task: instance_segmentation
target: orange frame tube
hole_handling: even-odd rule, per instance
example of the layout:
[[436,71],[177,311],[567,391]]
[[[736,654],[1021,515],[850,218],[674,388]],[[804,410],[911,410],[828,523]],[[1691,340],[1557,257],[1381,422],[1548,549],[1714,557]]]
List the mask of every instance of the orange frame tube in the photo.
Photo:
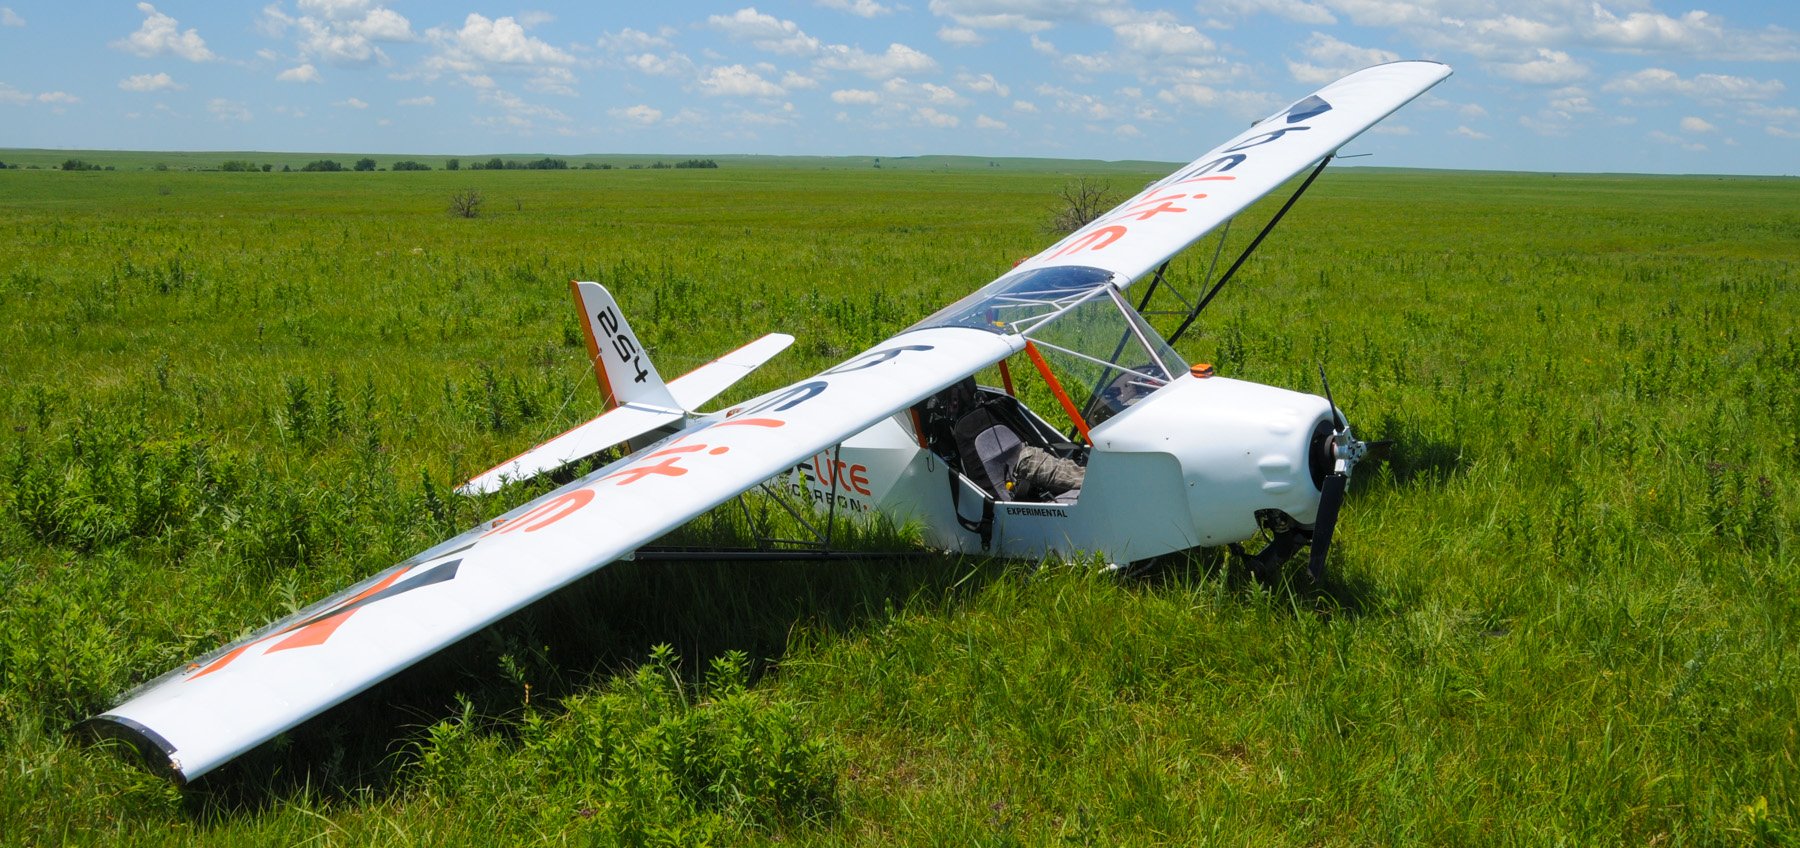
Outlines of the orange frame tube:
[[1003,359],[998,364],[999,369],[1002,379],[1005,392],[1012,397],[1016,397],[1016,394],[1012,377],[1007,360]]
[[1077,408],[1072,402],[1035,345],[1028,339],[1025,343],[1025,350],[1053,393],[1064,409],[1087,444],[1092,445],[1093,443],[1087,424]]

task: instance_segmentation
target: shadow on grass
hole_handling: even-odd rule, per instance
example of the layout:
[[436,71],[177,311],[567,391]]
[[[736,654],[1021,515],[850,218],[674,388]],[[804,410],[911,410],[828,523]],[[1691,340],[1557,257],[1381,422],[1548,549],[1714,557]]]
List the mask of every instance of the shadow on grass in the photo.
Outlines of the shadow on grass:
[[1359,575],[1338,573],[1328,567],[1322,583],[1314,583],[1307,573],[1307,550],[1303,549],[1281,568],[1276,579],[1263,579],[1241,558],[1222,548],[1205,548],[1171,554],[1138,563],[1121,577],[1130,584],[1151,591],[1177,587],[1187,587],[1199,582],[1222,582],[1229,592],[1238,593],[1266,590],[1271,593],[1275,608],[1288,610],[1295,617],[1305,614],[1327,619],[1335,617],[1357,618],[1390,606],[1380,602],[1383,596],[1379,587]]
[[672,645],[689,680],[699,681],[710,659],[732,650],[747,654],[752,681],[778,665],[796,628],[818,633],[851,633],[884,622],[898,610],[955,606],[1006,570],[998,563],[923,553],[916,557],[820,562],[616,562],[425,660],[192,782],[182,794],[189,816],[212,823],[304,798],[343,800],[388,795],[400,789],[426,727],[461,714],[465,698],[488,732],[510,734],[510,721],[530,706],[556,716],[559,700],[589,690],[602,677],[634,670],[658,644]]
[[1387,415],[1374,428],[1378,440],[1384,440],[1390,443],[1372,452],[1370,459],[1358,466],[1362,471],[1357,477],[1375,485],[1396,488],[1419,486],[1436,487],[1465,472],[1470,463],[1461,445],[1427,432],[1407,419]]

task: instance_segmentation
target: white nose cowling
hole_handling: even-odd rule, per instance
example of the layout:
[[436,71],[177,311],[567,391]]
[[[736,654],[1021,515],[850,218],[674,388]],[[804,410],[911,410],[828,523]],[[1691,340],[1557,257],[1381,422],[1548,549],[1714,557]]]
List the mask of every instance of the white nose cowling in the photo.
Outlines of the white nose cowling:
[[1155,451],[1174,455],[1181,467],[1196,544],[1209,547],[1246,540],[1259,532],[1258,511],[1280,510],[1302,526],[1314,523],[1321,495],[1311,463],[1312,444],[1322,421],[1329,432],[1333,418],[1330,405],[1324,398],[1260,384],[1217,377],[1200,378],[1185,375],[1094,431],[1095,444],[1100,450],[1126,452]]

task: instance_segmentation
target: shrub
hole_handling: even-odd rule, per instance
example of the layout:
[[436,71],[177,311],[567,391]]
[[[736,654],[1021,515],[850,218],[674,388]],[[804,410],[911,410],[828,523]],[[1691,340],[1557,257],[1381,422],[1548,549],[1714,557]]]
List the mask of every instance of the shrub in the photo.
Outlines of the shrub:
[[341,164],[331,160],[317,160],[302,167],[301,171],[314,172],[336,172],[345,170]]
[[1079,229],[1116,205],[1119,199],[1112,193],[1110,182],[1083,177],[1064,184],[1058,193],[1057,204],[1045,229],[1055,234],[1066,234]]
[[449,212],[453,215],[465,218],[473,218],[478,216],[484,198],[480,192],[474,189],[464,189],[452,194],[449,203]]
[[372,171],[376,169],[377,164],[375,160],[369,157],[365,157],[358,160],[354,163],[354,170],[359,172],[366,171]]
[[397,171],[427,171],[431,170],[430,166],[411,160],[403,160],[393,164],[390,170]]
[[[828,820],[837,812],[841,748],[808,732],[797,704],[762,697],[745,686],[747,659],[737,651],[715,659],[703,686],[684,682],[674,652],[664,644],[634,675],[618,679],[599,694],[569,699],[565,714],[549,720],[531,711],[516,725],[513,744],[485,731],[467,700],[460,717],[431,726],[420,743],[410,774],[415,785],[432,794],[455,798],[491,784],[499,776],[521,816],[541,815],[538,827],[556,830],[575,827],[598,829],[617,844],[717,844],[743,826],[778,828]],[[570,807],[582,810],[573,821],[568,814]]]

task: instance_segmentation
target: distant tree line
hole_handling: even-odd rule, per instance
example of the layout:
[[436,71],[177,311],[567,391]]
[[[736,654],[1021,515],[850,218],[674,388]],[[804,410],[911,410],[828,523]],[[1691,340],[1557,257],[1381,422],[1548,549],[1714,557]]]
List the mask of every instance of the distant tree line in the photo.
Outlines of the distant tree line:
[[[609,163],[585,162],[573,167],[566,159],[549,157],[528,161],[492,157],[484,161],[471,161],[465,166],[470,170],[612,170],[617,166]],[[338,161],[327,159],[315,160],[299,167],[302,172],[375,171],[381,170],[373,157],[362,157],[347,167]],[[715,160],[695,158],[670,164],[660,160],[650,165],[630,164],[628,169],[715,169],[719,167]],[[268,162],[260,164],[247,160],[225,160],[215,170],[226,172],[272,172],[277,168]],[[98,164],[71,158],[56,167],[66,171],[113,171],[115,166]],[[430,165],[415,160],[401,160],[391,164],[389,171],[433,171]],[[465,167],[459,158],[451,158],[444,161],[443,170],[458,171]],[[0,170],[40,167],[35,165],[8,164],[0,161]],[[169,171],[172,167],[166,163],[156,163],[149,168],[155,171]],[[283,164],[278,170],[285,173],[297,170],[290,165]],[[189,166],[180,170],[207,170]]]
[[520,162],[516,160],[505,160],[495,157],[483,162],[477,161],[470,164],[470,169],[481,170],[565,170],[569,168],[567,161],[548,157],[528,162]]

